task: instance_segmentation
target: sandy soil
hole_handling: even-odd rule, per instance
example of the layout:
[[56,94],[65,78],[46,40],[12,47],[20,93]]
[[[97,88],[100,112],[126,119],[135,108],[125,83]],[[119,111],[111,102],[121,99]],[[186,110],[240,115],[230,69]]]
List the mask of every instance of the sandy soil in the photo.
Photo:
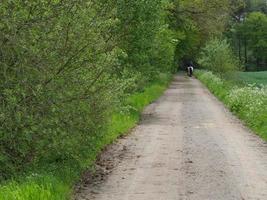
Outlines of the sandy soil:
[[182,75],[177,75],[169,88],[159,100],[147,107],[143,114],[143,119],[137,127],[126,137],[121,139],[115,144],[109,147],[99,159],[95,176],[85,175],[83,181],[77,186],[75,199],[80,200],[187,200],[254,200],[258,199],[267,200],[267,144],[247,129],[213,96],[209,92],[199,81],[194,78],[190,79]]

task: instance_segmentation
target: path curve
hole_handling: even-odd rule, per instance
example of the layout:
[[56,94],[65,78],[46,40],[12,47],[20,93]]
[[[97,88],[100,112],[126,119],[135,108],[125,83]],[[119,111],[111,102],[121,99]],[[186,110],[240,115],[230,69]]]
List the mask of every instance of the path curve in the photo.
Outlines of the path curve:
[[120,140],[105,153],[108,163],[114,163],[109,171],[108,175],[100,180],[87,183],[79,190],[75,199],[82,200],[198,200],[267,200],[267,144],[247,129],[230,113],[225,108],[199,81],[194,78],[190,79],[182,75],[177,75],[167,91],[160,99],[146,108],[143,115],[143,119],[130,135]]

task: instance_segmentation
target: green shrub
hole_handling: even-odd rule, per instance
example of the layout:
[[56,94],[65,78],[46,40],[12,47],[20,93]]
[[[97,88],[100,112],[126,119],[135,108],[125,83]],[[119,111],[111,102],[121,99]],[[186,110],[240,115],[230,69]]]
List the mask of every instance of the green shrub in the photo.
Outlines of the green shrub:
[[235,56],[230,46],[226,40],[215,39],[208,41],[204,48],[203,47],[200,54],[200,58],[198,60],[199,64],[204,68],[212,71],[219,74],[223,74],[230,71],[234,71],[238,69],[238,60]]
[[[16,0],[2,2],[0,8],[0,17],[3,22],[0,26],[0,111],[0,179],[7,178],[25,171],[29,167],[42,166],[44,163],[48,165],[55,163],[66,163],[71,162],[80,167],[88,149],[94,137],[99,136],[105,132],[108,113],[117,94],[115,90],[119,85],[114,76],[111,76],[118,61],[118,55],[122,53],[119,48],[114,47],[114,38],[110,39],[110,44],[105,41],[112,35],[110,31],[117,23],[115,19],[111,20],[109,15],[113,15],[114,7],[108,1],[105,5],[101,2],[90,4],[85,1],[75,1],[68,0],[63,3],[59,1],[21,1]],[[97,17],[103,8],[106,12]]]

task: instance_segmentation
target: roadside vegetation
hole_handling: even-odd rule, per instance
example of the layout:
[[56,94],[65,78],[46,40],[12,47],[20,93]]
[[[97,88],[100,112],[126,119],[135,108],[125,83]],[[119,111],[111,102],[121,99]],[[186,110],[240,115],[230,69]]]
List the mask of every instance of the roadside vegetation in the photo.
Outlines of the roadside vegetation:
[[210,72],[201,70],[196,72],[197,77],[209,88],[211,92],[227,105],[230,110],[234,113],[241,119],[256,133],[260,136],[267,141],[267,86],[258,87],[253,84],[243,85],[244,86],[237,85],[218,76]]
[[[86,158],[83,158],[83,166],[79,167],[75,161],[58,165],[54,164],[55,171],[49,166],[47,164],[41,169],[40,168],[30,172],[26,177],[24,176],[19,177],[15,180],[4,182],[0,188],[0,200],[28,200],[32,199],[53,200],[58,200],[69,199],[72,194],[73,185],[79,180],[80,176],[84,170],[93,170],[93,164],[98,155],[105,146],[111,143],[120,136],[127,133],[139,120],[140,113],[144,107],[161,96],[171,79],[171,74],[161,74],[158,79],[154,81],[144,88],[144,92],[138,92],[131,95],[125,100],[125,109],[111,113],[111,117],[108,125],[106,134],[94,138],[91,142],[93,146],[88,146],[85,154],[87,154]],[[48,167],[47,169],[43,168]]]

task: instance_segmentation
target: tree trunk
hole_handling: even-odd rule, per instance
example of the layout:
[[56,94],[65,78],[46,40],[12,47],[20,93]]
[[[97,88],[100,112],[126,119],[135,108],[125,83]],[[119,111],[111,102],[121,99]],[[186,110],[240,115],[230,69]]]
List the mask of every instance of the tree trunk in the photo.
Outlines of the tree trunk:
[[257,64],[256,68],[257,66],[257,71],[260,71],[261,67],[260,68],[260,63],[259,50],[256,51],[257,54],[255,55],[257,55],[256,60],[256,66]]
[[247,65],[248,61],[247,52],[247,41],[245,37],[244,42],[244,49],[245,63],[245,71],[248,71],[248,66]]
[[240,64],[242,62],[241,49],[241,40],[239,35],[238,37],[238,51]]

